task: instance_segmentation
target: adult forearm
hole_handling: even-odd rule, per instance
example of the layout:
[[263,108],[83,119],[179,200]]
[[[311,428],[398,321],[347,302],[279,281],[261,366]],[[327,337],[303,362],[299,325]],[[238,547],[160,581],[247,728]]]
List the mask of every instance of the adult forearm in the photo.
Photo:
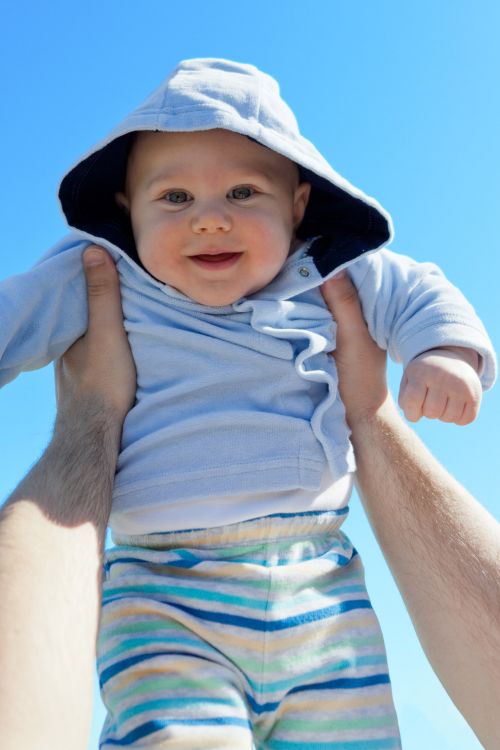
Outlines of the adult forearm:
[[358,486],[369,518],[404,599],[426,654],[447,691],[486,748],[500,748],[500,714],[498,710],[498,697],[500,693],[500,525],[444,469],[398,415],[392,400],[388,399],[375,415],[351,424],[358,467]]
[[76,411],[62,410],[58,417],[53,439],[43,456],[8,500],[0,515],[0,719],[3,750],[67,750],[87,747],[92,705],[92,692],[99,613],[102,551],[111,504],[111,491],[121,429],[109,417],[104,406],[89,398],[89,404],[79,402]]

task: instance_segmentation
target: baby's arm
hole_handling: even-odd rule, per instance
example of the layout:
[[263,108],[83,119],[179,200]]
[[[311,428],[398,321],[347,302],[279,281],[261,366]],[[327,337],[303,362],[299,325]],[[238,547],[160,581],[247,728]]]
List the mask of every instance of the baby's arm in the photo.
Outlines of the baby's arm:
[[478,373],[480,362],[479,356],[475,350],[462,347],[444,346],[437,349],[432,349],[421,354],[409,363],[404,372],[399,393],[399,405],[410,422],[417,422],[422,416],[460,425],[467,425],[475,419],[479,411],[482,395],[482,388]]
[[81,256],[84,248],[88,243],[71,234],[51,250],[32,268],[28,271],[0,282],[0,387],[12,380],[22,371],[34,369],[44,366],[64,353],[69,346],[84,333],[87,325],[87,307],[84,276],[82,271]]
[[490,340],[474,310],[459,290],[451,284],[434,264],[416,262],[410,258],[385,250],[363,258],[349,267],[349,274],[358,290],[364,314],[371,336],[381,348],[388,349],[392,359],[403,364],[404,372],[399,399],[400,405],[409,421],[416,421],[423,416],[466,425],[478,414],[482,391],[492,386],[496,376],[496,361]]

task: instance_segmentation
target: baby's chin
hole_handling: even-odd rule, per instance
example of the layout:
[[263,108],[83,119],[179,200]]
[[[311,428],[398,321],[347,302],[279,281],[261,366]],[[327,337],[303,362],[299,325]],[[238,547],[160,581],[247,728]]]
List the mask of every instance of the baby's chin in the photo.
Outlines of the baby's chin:
[[162,281],[171,289],[181,294],[188,299],[201,305],[216,308],[229,306],[243,298],[235,292],[228,290],[219,291],[210,289],[199,291],[186,290],[175,286],[165,281]]
[[224,307],[229,306],[241,299],[241,297],[234,294],[220,295],[222,294],[200,294],[190,295],[185,293],[180,290],[176,290],[184,294],[190,299],[199,304],[210,307]]

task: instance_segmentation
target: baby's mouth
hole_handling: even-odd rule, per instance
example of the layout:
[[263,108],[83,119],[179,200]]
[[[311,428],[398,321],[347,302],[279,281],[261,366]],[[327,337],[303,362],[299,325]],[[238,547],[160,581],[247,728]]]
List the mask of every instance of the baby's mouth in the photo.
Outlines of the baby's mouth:
[[191,256],[191,260],[192,260],[199,265],[206,268],[220,269],[229,267],[238,260],[242,253],[238,252],[222,252],[220,253],[212,253],[200,254]]

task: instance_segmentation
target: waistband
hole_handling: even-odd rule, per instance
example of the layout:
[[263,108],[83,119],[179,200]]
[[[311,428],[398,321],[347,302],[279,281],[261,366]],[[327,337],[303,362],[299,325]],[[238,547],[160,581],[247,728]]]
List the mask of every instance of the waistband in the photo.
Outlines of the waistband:
[[335,558],[337,565],[346,566],[357,554],[350,541],[340,528],[348,513],[348,508],[333,510],[275,514],[217,527],[165,532],[133,536],[118,534],[112,537],[117,546],[106,552],[106,570],[118,563],[134,563],[191,566],[203,561],[219,561],[257,564],[264,567],[288,565],[310,560],[326,555]]
[[169,550],[181,548],[193,548],[211,550],[227,546],[267,544],[276,540],[283,541],[328,539],[337,533],[348,514],[348,507],[342,509],[284,514],[275,514],[217,527],[202,529],[196,528],[185,530],[139,535],[112,534],[114,544],[121,547],[128,546],[159,550]]

